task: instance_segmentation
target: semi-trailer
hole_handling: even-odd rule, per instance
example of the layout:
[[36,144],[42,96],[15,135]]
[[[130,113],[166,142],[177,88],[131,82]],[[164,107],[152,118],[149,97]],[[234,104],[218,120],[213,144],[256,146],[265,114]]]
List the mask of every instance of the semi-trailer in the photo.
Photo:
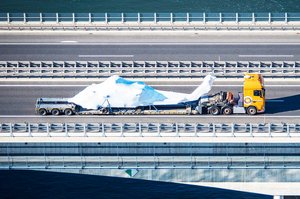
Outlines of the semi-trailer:
[[166,100],[159,103],[143,104],[139,104],[136,106],[123,106],[111,104],[109,96],[104,100],[105,105],[90,109],[75,103],[71,100],[67,98],[38,98],[36,102],[36,112],[41,115],[59,115],[63,114],[68,116],[76,114],[77,115],[145,115],[156,114],[160,115],[167,114],[173,114],[192,115],[205,114],[220,115],[218,114],[230,115],[236,113],[254,115],[258,113],[263,113],[265,110],[265,94],[264,81],[261,74],[246,73],[244,77],[243,90],[236,95],[228,91],[221,91],[214,94],[197,96],[197,92],[199,95],[199,87],[192,93],[188,95],[186,94],[178,94],[183,96],[185,100],[182,100],[177,103],[172,103],[172,100]]

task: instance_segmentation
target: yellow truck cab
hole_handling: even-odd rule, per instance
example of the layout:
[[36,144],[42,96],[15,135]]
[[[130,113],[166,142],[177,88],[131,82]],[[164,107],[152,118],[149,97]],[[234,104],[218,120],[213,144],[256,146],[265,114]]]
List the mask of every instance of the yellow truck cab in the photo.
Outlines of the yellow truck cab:
[[248,115],[254,115],[257,113],[263,113],[265,110],[265,93],[264,82],[263,78],[261,74],[258,74],[246,73],[244,77],[244,82],[243,95],[244,99],[243,101],[243,105]]

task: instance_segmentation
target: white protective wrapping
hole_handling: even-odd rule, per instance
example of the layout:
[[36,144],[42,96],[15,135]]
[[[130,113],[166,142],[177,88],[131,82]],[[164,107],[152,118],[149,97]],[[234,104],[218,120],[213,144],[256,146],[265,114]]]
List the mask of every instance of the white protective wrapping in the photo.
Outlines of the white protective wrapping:
[[208,75],[204,79],[202,83],[195,91],[190,94],[166,91],[157,90],[147,85],[143,82],[135,81],[128,80],[118,76],[112,76],[103,82],[99,84],[93,84],[89,86],[69,100],[69,101],[87,109],[97,109],[103,107],[134,107],[152,105],[164,105],[177,104],[182,102],[186,102],[198,100],[201,96],[206,94],[210,91],[215,78],[214,76]]

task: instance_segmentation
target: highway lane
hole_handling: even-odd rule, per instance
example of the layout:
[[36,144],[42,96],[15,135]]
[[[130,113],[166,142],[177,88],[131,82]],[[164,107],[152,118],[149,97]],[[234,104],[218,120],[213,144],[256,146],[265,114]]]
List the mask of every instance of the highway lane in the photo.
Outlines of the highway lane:
[[123,44],[103,44],[91,43],[87,44],[73,43],[63,43],[35,44],[31,43],[4,45],[0,43],[0,61],[7,61],[9,60],[14,61],[29,60],[33,61],[36,60],[51,61],[55,60],[60,61],[76,60],[80,61],[115,60],[137,60],[158,60],[189,61],[193,60],[226,61],[279,61],[283,60],[288,61],[295,61],[300,60],[300,45],[288,44],[273,45],[267,44],[263,45],[259,44],[246,44],[238,45],[234,44],[228,45],[217,43],[213,45],[191,43],[183,44],[172,43],[174,44],[151,43],[138,45],[133,43]]
[[261,43],[280,43],[299,44],[300,34],[296,31],[222,31],[166,31],[168,32],[160,31],[118,31],[63,31],[44,31],[40,32],[36,31],[12,31],[6,32],[2,31],[0,34],[0,43],[7,43],[5,44],[14,43],[63,43],[71,42],[86,43],[105,43],[114,44],[135,43],[145,43],[152,44],[164,42],[165,43],[227,43],[231,44],[238,43],[246,43],[250,44]]
[[[37,82],[29,82],[27,84],[15,84],[7,85],[7,82],[0,85],[0,122],[7,122],[11,121],[18,122],[22,122],[26,121],[31,122],[98,122],[102,121],[113,122],[134,122],[138,121],[145,122],[149,121],[154,122],[175,122],[173,121],[182,122],[235,122],[277,122],[299,122],[300,118],[300,93],[300,83],[297,81],[293,84],[271,82],[266,86],[267,96],[266,114],[261,115],[258,117],[250,117],[243,115],[238,115],[230,117],[186,116],[130,116],[126,117],[112,116],[96,116],[92,117],[86,116],[80,117],[76,116],[70,117],[42,117],[36,116],[34,110],[35,106],[35,102],[38,97],[71,97],[73,96],[85,88],[91,82],[82,82],[72,86],[75,82],[71,82],[70,84],[52,84],[47,85]],[[177,85],[158,85],[152,87],[162,90],[166,90],[189,93],[193,91],[198,83],[185,82],[185,84]],[[228,83],[217,82],[211,92],[212,94],[221,90],[228,90],[235,92],[242,91],[242,88],[236,80],[235,82],[226,82]]]

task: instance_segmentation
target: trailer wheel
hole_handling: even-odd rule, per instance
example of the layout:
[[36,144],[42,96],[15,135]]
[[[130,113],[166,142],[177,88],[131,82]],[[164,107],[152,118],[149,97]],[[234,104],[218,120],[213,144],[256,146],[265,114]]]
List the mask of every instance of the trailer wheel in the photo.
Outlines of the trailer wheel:
[[247,108],[247,114],[252,115],[256,115],[257,113],[257,109],[253,106],[251,106]]
[[52,109],[51,114],[56,116],[60,114],[59,110],[57,109]]
[[64,112],[64,114],[69,116],[73,115],[73,111],[70,109],[65,109]]
[[46,109],[42,108],[41,110],[40,108],[38,112],[40,113],[38,114],[44,116],[48,114],[47,113]]
[[210,112],[210,114],[215,115],[219,115],[220,113],[220,108],[216,106],[212,106],[214,107],[211,107]]
[[103,108],[102,110],[102,114],[106,115],[110,114],[110,112],[108,108]]

